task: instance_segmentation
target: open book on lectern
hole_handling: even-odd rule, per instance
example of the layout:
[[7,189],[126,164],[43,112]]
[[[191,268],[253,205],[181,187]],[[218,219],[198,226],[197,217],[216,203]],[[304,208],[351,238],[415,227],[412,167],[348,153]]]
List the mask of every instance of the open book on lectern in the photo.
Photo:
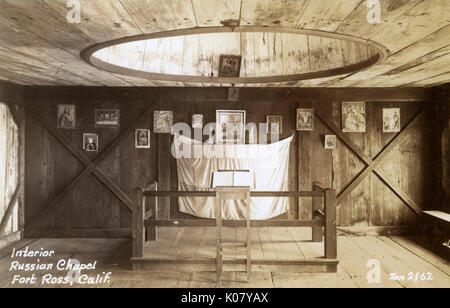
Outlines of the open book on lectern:
[[213,172],[212,188],[221,187],[249,187],[253,189],[255,186],[254,174],[248,170],[235,170],[231,171],[223,171]]

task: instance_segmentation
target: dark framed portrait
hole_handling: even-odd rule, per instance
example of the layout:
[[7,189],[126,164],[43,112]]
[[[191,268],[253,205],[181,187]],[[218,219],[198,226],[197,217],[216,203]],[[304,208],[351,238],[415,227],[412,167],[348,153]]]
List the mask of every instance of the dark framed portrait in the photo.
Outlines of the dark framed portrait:
[[138,149],[150,149],[151,146],[150,141],[150,130],[146,129],[136,129],[135,134],[135,147]]
[[57,106],[57,128],[62,129],[76,129],[76,109],[75,105],[69,104],[61,104]]
[[99,147],[99,139],[97,134],[90,133],[86,133],[84,134],[83,135],[83,150],[87,152],[97,152]]
[[95,126],[98,127],[115,128],[119,128],[120,126],[120,110],[118,109],[96,109],[95,112]]
[[238,88],[229,88],[228,91],[228,100],[234,102],[235,102],[239,101],[240,93],[240,89]]
[[241,56],[231,55],[221,55],[220,57],[219,72],[219,77],[239,77],[240,75],[242,57]]

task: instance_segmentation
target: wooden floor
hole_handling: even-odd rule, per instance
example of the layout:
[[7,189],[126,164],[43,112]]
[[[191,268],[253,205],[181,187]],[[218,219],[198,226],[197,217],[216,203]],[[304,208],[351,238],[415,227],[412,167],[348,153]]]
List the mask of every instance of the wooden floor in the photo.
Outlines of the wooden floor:
[[[335,271],[337,260],[324,260],[324,243],[311,243],[311,228],[251,228],[251,249],[252,271],[305,272],[320,272]],[[184,227],[174,228],[166,227],[158,230],[158,241],[146,243],[143,259],[133,260],[139,268],[149,271],[155,271],[164,270],[193,272],[198,271],[214,271],[216,267],[216,229],[212,227]],[[247,257],[246,240],[246,228],[230,228],[224,227],[222,230],[224,271],[245,271],[245,261]]]
[[[450,263],[431,253],[415,243],[415,239],[395,236],[391,237],[362,237],[338,236],[338,257],[340,262],[337,273],[301,273],[270,271],[257,271],[253,273],[253,280],[251,284],[246,283],[246,276],[244,272],[224,272],[221,287],[236,287],[240,288],[253,287],[271,288],[298,287],[348,287],[352,288],[365,287],[450,287]],[[186,288],[217,287],[214,272],[191,272],[173,271],[135,272],[131,271],[129,261],[131,249],[131,241],[124,239],[38,239],[36,240],[24,240],[0,251],[0,287],[17,287],[11,284],[14,275],[31,276],[30,272],[10,272],[11,261],[19,259],[11,259],[12,248],[22,248],[28,246],[32,249],[37,250],[42,248],[55,250],[56,255],[44,262],[56,262],[63,258],[75,258],[84,263],[98,261],[97,270],[86,272],[92,276],[106,272],[112,272],[112,279],[107,283],[96,285],[94,287],[153,287],[157,288],[172,287]],[[316,244],[304,241],[309,239],[310,233],[307,229],[297,228],[253,230],[252,236],[257,244],[252,250],[257,258],[306,258],[322,253],[322,244]],[[148,256],[163,257],[170,253],[180,258],[193,257],[210,257],[214,250],[210,251],[210,246],[215,240],[215,233],[206,227],[195,229],[174,229],[160,234],[160,241],[150,244],[146,247]],[[371,284],[367,282],[367,261],[377,259],[381,265],[381,284]],[[409,273],[431,273],[433,280],[427,281],[406,280]],[[229,258],[240,258],[240,248],[238,244],[232,244],[224,248]],[[243,239],[241,231],[226,230],[227,240],[235,243]],[[65,274],[56,270],[35,272],[38,279],[48,272],[60,277]],[[390,281],[390,273],[405,275],[405,281]],[[164,244],[162,240],[173,233],[177,237]],[[38,284],[27,287],[43,287]],[[27,263],[35,262],[32,257]]]
[[[324,255],[323,243],[311,243],[311,232],[310,228],[251,228],[251,247],[252,259],[265,260],[298,260],[323,257]],[[151,259],[210,259],[216,257],[216,229],[213,227],[193,227],[183,228],[160,228],[158,235],[158,241],[147,243],[145,249],[145,257]],[[244,245],[246,241],[246,228],[223,228],[223,250],[224,260],[246,259],[246,248]]]

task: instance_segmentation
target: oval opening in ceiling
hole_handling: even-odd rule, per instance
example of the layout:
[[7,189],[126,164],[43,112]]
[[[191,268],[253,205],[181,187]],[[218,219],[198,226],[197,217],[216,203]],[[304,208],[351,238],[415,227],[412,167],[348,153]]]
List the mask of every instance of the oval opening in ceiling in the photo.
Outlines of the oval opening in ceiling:
[[[93,46],[83,51],[81,55],[86,62],[98,68],[114,73],[153,80],[189,82],[240,84],[251,83],[268,83],[294,81],[328,77],[356,72],[371,66],[383,60],[387,54],[387,50],[382,46],[374,42],[339,34],[308,30],[259,27],[240,27],[236,28],[217,27],[178,30],[134,36],[115,40]],[[222,73],[224,69],[221,65],[221,56],[238,56],[237,61],[241,63],[235,75]]]

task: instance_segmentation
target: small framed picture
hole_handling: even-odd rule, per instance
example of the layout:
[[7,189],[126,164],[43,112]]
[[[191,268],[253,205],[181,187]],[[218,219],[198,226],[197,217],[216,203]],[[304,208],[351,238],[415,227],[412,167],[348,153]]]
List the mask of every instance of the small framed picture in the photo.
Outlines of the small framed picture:
[[195,128],[203,128],[203,115],[201,114],[194,114],[192,117],[192,127]]
[[343,132],[354,133],[362,133],[366,132],[366,119],[365,102],[342,102],[342,120]]
[[96,109],[95,112],[95,127],[115,128],[119,128],[120,126],[120,110],[118,109]]
[[57,106],[57,128],[62,129],[76,129],[76,109],[75,105],[67,104],[62,104]]
[[138,149],[150,149],[150,130],[146,129],[136,129],[135,134],[135,147]]
[[242,57],[241,56],[231,55],[221,55],[220,57],[219,70],[219,77],[239,77],[240,75]]
[[325,138],[325,143],[324,147],[329,150],[329,149],[333,150],[336,149],[337,145],[337,139],[336,135],[326,135]]
[[154,111],[154,132],[157,133],[167,133],[171,134],[173,130],[173,112],[171,111]]
[[297,109],[297,130],[300,131],[313,131],[314,129],[314,124],[315,120],[314,109]]
[[229,88],[228,91],[228,101],[235,102],[239,101],[240,95],[240,89],[238,88]]
[[242,110],[219,110],[216,112],[217,138],[217,143],[236,143],[241,144],[245,143],[245,131],[246,111]]
[[99,147],[99,139],[97,134],[90,133],[87,133],[83,134],[83,147],[84,151],[89,152],[97,152]]
[[383,108],[383,132],[386,133],[396,133],[401,131],[401,113],[400,108]]
[[267,127],[267,134],[277,135],[281,135],[282,133],[282,116],[273,115],[269,115],[266,117]]

